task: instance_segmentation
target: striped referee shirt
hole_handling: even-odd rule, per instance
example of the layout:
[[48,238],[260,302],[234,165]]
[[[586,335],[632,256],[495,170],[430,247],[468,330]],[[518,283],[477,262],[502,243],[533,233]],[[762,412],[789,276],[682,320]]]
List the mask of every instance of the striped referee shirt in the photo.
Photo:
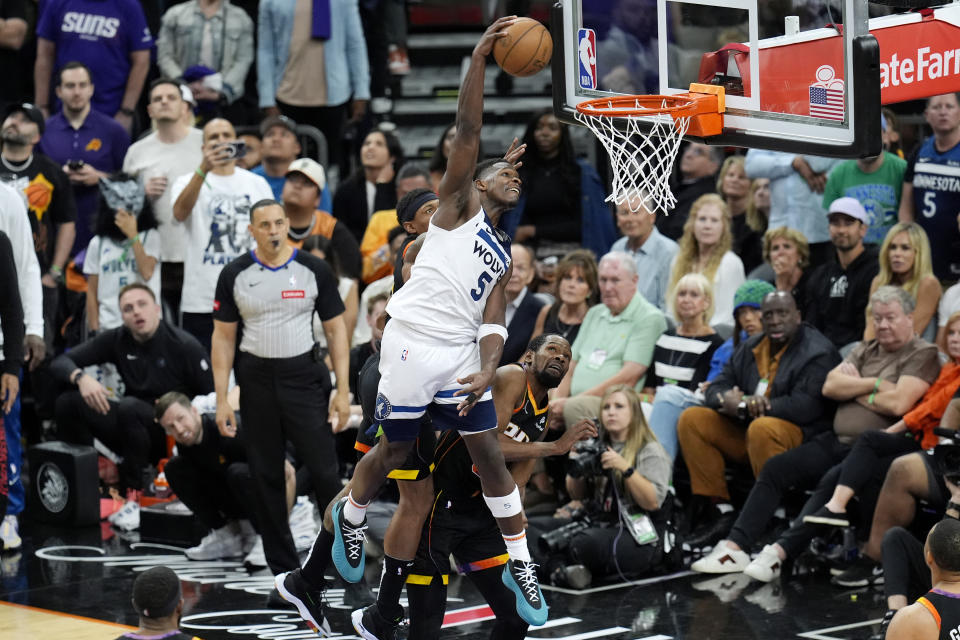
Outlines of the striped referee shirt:
[[284,265],[273,267],[261,264],[253,250],[233,260],[220,272],[215,295],[213,318],[223,322],[244,322],[240,350],[260,358],[284,358],[302,355],[311,350],[315,341],[312,328],[312,317],[315,310],[323,322],[345,312],[337,287],[337,279],[327,264],[313,255],[294,249],[292,256]]

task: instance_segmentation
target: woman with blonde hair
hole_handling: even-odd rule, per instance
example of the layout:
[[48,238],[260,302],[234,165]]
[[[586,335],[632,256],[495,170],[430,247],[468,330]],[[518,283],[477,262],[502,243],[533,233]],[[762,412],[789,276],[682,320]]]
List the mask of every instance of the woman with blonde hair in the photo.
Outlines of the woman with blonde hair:
[[[732,235],[729,211],[723,199],[717,194],[705,194],[693,202],[679,242],[679,250],[672,263],[669,290],[674,290],[680,279],[688,273],[702,273],[712,285],[714,311],[710,321],[710,325],[729,324],[733,313],[733,300],[736,290],[746,280],[742,261],[731,251]],[[668,307],[669,316],[677,318],[671,303]]]
[[654,403],[650,416],[650,426],[672,459],[677,454],[676,411],[665,410],[666,405],[660,403],[659,407],[655,400],[662,393],[669,393],[670,388],[681,388],[694,393],[700,384],[706,380],[711,366],[712,355],[724,341],[709,324],[713,305],[711,284],[703,274],[689,273],[681,278],[673,291],[672,302],[679,326],[665,331],[656,342],[651,365],[647,376],[642,401]]
[[[937,327],[936,314],[942,291],[941,285],[933,273],[930,244],[925,231],[917,223],[902,222],[890,227],[879,252],[880,270],[871,283],[870,296],[881,286],[888,285],[900,287],[912,295],[916,302],[913,318],[914,331],[923,338],[931,342],[935,340]],[[863,340],[869,340],[875,338],[875,329],[869,305],[866,311],[866,326]]]
[[805,236],[797,230],[783,226],[766,231],[763,238],[763,257],[773,270],[774,278],[773,283],[777,290],[791,292],[796,302],[797,307],[803,315],[806,304],[806,284],[809,274],[809,245]]
[[598,291],[598,267],[592,251],[581,249],[570,252],[559,261],[555,270],[556,300],[552,305],[544,305],[537,318],[531,339],[543,333],[553,333],[563,336],[572,344],[577,336],[579,329],[588,310],[597,301]]
[[[621,384],[608,387],[601,400],[599,439],[603,446],[597,462],[599,470],[594,471],[592,461],[582,460],[580,465],[574,464],[567,478],[567,490],[574,499],[562,508],[552,518],[532,517],[530,523],[532,537],[539,539],[543,533],[567,524],[576,512],[589,511],[594,523],[572,536],[566,550],[539,558],[555,584],[582,588],[590,584],[592,578],[618,574],[621,578],[634,577],[650,572],[662,559],[661,545],[655,543],[664,531],[660,510],[664,503],[672,476],[672,460],[654,435],[643,416],[640,395],[630,386]],[[620,536],[618,527],[609,525],[617,522],[625,515],[647,521],[650,540],[642,543],[627,532]],[[542,552],[544,545],[532,543],[531,548]],[[583,457],[597,455],[588,452],[578,454]],[[570,455],[580,461],[576,449]],[[621,507],[627,509],[630,514],[620,514]]]
[[743,156],[733,155],[726,159],[720,169],[717,181],[717,193],[722,196],[730,212],[732,229],[732,252],[741,258],[745,271],[749,272],[762,263],[761,246],[763,230],[755,229],[749,224],[747,213],[750,207],[752,182],[746,174]]

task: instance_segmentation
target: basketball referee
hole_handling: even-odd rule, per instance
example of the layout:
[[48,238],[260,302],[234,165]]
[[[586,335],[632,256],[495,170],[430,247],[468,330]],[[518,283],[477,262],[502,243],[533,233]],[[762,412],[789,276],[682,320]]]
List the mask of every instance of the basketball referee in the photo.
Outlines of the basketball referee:
[[222,271],[217,282],[213,314],[212,361],[217,401],[216,425],[224,436],[236,435],[236,419],[227,401],[228,379],[233,366],[239,322],[244,323],[235,370],[240,390],[240,409],[243,420],[244,440],[255,489],[254,506],[268,564],[274,575],[300,567],[287,517],[284,476],[285,442],[289,440],[309,471],[319,504],[327,504],[341,489],[332,433],[325,419],[330,374],[314,348],[312,314],[319,313],[336,376],[338,391],[331,407],[343,425],[349,417],[349,347],[336,278],[324,261],[287,245],[288,221],[282,205],[273,200],[260,200],[251,207],[249,229],[256,242],[256,249],[231,261]]

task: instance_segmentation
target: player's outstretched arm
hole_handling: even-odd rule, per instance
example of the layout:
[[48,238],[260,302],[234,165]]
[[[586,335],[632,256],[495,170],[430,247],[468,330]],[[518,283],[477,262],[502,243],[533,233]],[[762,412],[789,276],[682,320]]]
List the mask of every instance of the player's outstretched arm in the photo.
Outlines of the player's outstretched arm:
[[455,136],[448,159],[446,171],[439,185],[438,194],[442,205],[455,203],[455,206],[441,206],[434,215],[432,223],[443,228],[453,228],[472,194],[473,175],[479,150],[483,113],[483,93],[486,62],[496,40],[506,35],[506,29],[515,22],[517,16],[507,16],[497,20],[486,30],[472,53],[471,62],[460,89],[455,126]]

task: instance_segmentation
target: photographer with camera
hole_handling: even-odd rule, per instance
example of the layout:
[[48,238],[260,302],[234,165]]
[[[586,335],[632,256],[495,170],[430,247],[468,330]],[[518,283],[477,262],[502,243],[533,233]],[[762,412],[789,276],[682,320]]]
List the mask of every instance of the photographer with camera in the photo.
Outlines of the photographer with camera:
[[[762,333],[742,342],[706,392],[705,406],[687,408],[677,422],[677,437],[690,474],[692,493],[701,508],[690,513],[706,516],[689,520],[704,522],[686,541],[694,548],[712,545],[730,529],[735,517],[725,476],[725,462],[749,463],[756,478],[771,457],[799,446],[816,434],[829,428],[833,408],[820,392],[828,372],[841,360],[837,350],[826,337],[810,325],[803,324],[791,292],[775,291],[764,296],[761,306]],[[712,503],[712,507],[704,514],[704,508]]]
[[209,352],[213,327],[214,292],[219,275],[225,265],[253,247],[253,241],[247,230],[252,203],[273,198],[273,193],[265,179],[237,166],[237,160],[244,148],[231,122],[218,118],[207,123],[203,129],[203,161],[194,172],[179,177],[172,185],[173,217],[187,227],[187,243],[184,254],[184,274],[181,301],[181,326],[199,340]]
[[588,587],[594,577],[617,575],[624,580],[650,572],[661,562],[665,515],[661,512],[672,476],[672,459],[655,437],[643,416],[640,396],[632,387],[620,384],[608,388],[601,400],[599,436],[574,447],[568,466],[567,490],[574,499],[550,517],[531,518],[529,532],[531,548],[553,583],[578,588]]

